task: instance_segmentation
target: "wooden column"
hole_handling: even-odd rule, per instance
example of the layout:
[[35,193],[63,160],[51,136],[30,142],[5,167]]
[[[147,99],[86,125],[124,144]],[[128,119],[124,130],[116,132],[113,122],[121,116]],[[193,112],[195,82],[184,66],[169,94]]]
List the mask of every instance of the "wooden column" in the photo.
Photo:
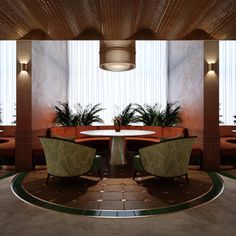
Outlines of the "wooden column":
[[[205,41],[204,44],[204,123],[203,156],[203,168],[207,170],[218,170],[220,167],[220,144],[219,121],[219,61],[219,41]],[[214,70],[209,71],[210,67],[209,64],[213,64]]]
[[[17,100],[16,111],[17,122],[16,131],[16,139],[15,160],[16,170],[19,171],[31,170],[32,166],[32,83],[31,76],[32,72],[31,69],[32,49],[32,45],[31,41],[17,41],[17,97],[16,102]],[[27,64],[26,72],[22,70],[22,63]]]
[[[41,147],[38,136],[46,134],[46,128],[53,126],[52,122],[55,114],[53,109],[58,100],[64,102],[67,100],[67,83],[68,79],[67,72],[67,45],[66,41],[17,41],[17,115],[16,138],[16,152],[15,156],[16,160],[16,169],[20,171],[28,170],[32,169],[33,150]],[[27,64],[27,71],[22,71],[22,63]]]

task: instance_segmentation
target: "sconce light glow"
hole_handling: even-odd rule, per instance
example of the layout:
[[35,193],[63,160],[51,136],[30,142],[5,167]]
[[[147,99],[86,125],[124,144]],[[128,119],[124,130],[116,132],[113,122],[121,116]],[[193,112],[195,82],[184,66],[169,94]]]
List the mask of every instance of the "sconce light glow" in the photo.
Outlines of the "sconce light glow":
[[27,71],[27,64],[25,63],[21,63],[21,71]]
[[215,63],[209,63],[208,66],[208,71],[210,72],[211,71],[215,71]]

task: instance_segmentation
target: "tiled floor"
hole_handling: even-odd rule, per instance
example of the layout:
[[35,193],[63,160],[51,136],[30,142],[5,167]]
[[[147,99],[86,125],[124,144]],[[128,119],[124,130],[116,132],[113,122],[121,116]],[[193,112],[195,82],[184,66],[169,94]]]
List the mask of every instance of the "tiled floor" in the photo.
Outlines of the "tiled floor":
[[3,178],[10,176],[16,173],[15,172],[14,170],[4,169],[0,169],[0,179]]
[[[235,180],[227,177],[221,176],[224,182],[225,187],[223,193],[213,200],[213,199],[206,204],[202,205],[182,211],[178,211],[173,214],[157,214],[150,217],[126,218],[119,217],[106,219],[102,217],[86,217],[83,215],[67,214],[61,212],[34,206],[18,199],[12,192],[10,187],[13,177],[4,178],[0,180],[0,207],[1,211],[0,218],[0,235],[16,236],[24,236],[28,235],[33,236],[45,235],[50,236],[78,235],[117,236],[125,235],[134,236],[152,236],[156,235],[169,236],[183,236],[187,235],[198,236],[207,236],[211,235],[218,236],[229,236],[236,235],[235,214],[236,216],[236,200],[235,196],[236,188]],[[122,211],[117,213],[124,216],[126,212]]]
[[221,174],[231,178],[236,179],[236,168],[233,169],[225,170],[220,171]]
[[47,174],[45,170],[39,170],[30,172],[24,179],[23,184],[24,189],[30,194],[46,201],[70,207],[84,209],[115,210],[125,210],[148,209],[164,207],[182,203],[198,197],[209,191],[212,186],[212,180],[206,172],[189,170],[190,184],[187,184],[185,177],[172,180],[158,179],[152,176],[139,175],[134,182],[132,178],[132,173],[129,166],[105,166],[104,171],[104,178],[101,180],[92,173],[86,176],[69,179],[52,178],[47,186],[45,183]]

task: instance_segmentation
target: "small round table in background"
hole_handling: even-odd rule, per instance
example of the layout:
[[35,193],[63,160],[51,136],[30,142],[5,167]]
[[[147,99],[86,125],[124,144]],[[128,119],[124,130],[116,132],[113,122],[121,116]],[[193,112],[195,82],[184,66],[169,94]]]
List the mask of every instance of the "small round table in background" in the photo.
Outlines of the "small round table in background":
[[115,132],[115,130],[91,130],[89,131],[83,131],[79,133],[91,136],[100,136],[111,137],[110,154],[110,158],[109,163],[112,165],[123,165],[127,164],[126,154],[126,150],[125,137],[130,136],[141,136],[154,134],[156,132],[144,130],[122,130],[119,132]]

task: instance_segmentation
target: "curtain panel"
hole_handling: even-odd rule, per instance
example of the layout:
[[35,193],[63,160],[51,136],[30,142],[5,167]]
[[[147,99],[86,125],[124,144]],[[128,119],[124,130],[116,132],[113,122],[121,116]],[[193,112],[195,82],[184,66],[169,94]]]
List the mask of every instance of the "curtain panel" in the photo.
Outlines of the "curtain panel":
[[163,107],[165,107],[167,99],[167,78],[168,64],[167,41],[136,41],[136,69],[124,72],[112,72],[103,70],[99,68],[99,41],[68,41],[68,63],[69,71],[68,102],[73,107],[76,103],[80,103],[83,106],[90,104],[94,105],[100,103],[105,110],[100,113],[102,119],[104,120],[105,124],[112,124],[112,118],[126,107],[130,103],[137,103],[141,105],[146,104],[153,105],[157,103]]
[[0,102],[1,120],[1,124],[8,125],[10,125],[15,122],[16,118],[15,116],[16,114],[16,42],[14,41],[0,41]]
[[233,116],[236,115],[236,41],[220,41],[219,48],[219,83],[219,97],[220,95],[219,108],[220,120],[225,124],[233,124],[233,120],[234,120]]

